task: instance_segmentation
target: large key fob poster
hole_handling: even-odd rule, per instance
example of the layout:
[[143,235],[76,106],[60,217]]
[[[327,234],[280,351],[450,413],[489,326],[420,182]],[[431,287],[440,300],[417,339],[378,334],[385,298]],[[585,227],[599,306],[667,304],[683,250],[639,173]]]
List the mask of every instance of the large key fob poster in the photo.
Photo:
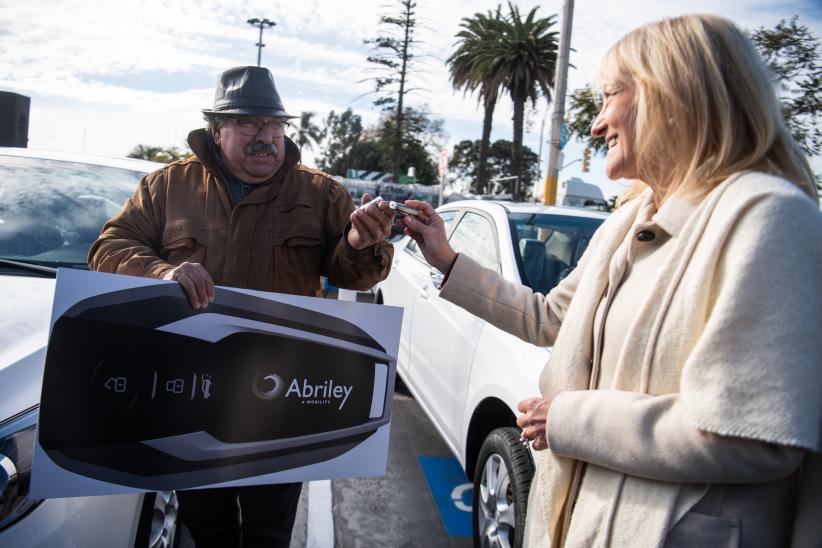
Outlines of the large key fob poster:
[[300,481],[385,474],[392,399],[402,310],[398,308],[216,287],[214,300],[206,309],[192,309],[179,284],[133,277],[60,269],[58,276],[42,389],[37,443],[32,473],[32,495],[41,498]]

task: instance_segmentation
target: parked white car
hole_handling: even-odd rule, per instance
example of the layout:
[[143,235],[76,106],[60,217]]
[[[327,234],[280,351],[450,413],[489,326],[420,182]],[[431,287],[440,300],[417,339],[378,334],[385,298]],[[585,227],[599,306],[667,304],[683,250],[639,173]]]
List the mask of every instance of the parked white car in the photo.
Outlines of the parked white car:
[[[394,265],[389,277],[376,286],[376,302],[405,308],[398,358],[398,373],[454,453],[474,485],[473,523],[476,546],[521,546],[526,503],[534,468],[533,455],[519,441],[520,432],[515,423],[517,401],[538,395],[538,377],[551,349],[536,347],[502,331],[439,297],[442,274],[428,265],[414,241],[407,236],[395,243]],[[445,221],[452,248],[501,273],[505,278],[530,286],[535,291],[546,293],[574,268],[594,232],[608,215],[590,210],[529,204],[473,200],[449,203],[437,210]]]
[[38,500],[28,497],[31,465],[54,289],[56,267],[86,268],[87,251],[105,223],[133,193],[142,176],[163,165],[139,160],[116,159],[61,153],[40,153],[25,149],[0,148],[0,320],[0,546],[7,548],[70,546],[85,547],[168,547],[174,544],[177,521],[177,503],[175,492]]

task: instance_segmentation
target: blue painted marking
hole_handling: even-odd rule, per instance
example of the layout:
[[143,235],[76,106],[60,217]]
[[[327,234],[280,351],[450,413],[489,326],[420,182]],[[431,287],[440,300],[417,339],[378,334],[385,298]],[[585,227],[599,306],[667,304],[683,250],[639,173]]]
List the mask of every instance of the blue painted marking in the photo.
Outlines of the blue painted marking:
[[449,536],[455,537],[464,536],[472,536],[471,507],[473,490],[461,467],[455,458],[446,456],[419,456],[420,464],[438,508],[441,519]]

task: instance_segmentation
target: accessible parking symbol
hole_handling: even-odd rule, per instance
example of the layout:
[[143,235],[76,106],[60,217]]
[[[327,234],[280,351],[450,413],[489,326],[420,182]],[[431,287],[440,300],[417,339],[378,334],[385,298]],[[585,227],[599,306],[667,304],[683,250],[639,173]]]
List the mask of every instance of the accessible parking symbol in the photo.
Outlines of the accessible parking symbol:
[[455,458],[448,456],[420,456],[419,461],[436,504],[442,521],[449,536],[456,537],[472,535],[471,508],[473,493],[472,485],[468,480],[458,462]]

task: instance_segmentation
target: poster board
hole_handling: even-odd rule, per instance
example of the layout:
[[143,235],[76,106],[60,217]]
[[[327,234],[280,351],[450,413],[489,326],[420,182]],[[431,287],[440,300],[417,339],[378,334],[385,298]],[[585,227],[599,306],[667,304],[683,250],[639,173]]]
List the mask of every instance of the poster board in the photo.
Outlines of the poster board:
[[57,278],[31,481],[31,496],[42,498],[98,495],[146,491],[276,483],[381,475],[385,474],[397,353],[402,313],[400,308],[220,287],[215,288],[215,300],[206,309],[192,310],[178,283],[60,268]]

